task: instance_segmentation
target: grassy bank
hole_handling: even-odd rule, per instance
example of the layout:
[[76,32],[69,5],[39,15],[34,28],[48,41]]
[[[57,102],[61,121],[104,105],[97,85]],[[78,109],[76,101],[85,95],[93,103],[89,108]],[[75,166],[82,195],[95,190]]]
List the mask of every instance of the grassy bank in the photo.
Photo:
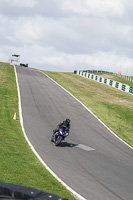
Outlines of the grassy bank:
[[[63,198],[68,198],[66,199],[75,200],[68,191],[49,173],[35,156],[28,145],[23,135],[20,124],[18,114],[18,103],[16,83],[15,78],[13,66],[5,63],[0,63],[0,173],[0,182],[3,182],[16,184],[31,187],[47,192],[55,194]],[[17,115],[17,121],[13,120],[13,116],[16,111]]]
[[44,72],[48,75],[61,85],[76,97],[104,122],[107,126],[126,142],[133,147],[133,95],[131,95],[125,92],[120,91],[116,89],[103,84],[98,83],[92,80],[83,78],[83,77],[71,73],[51,72],[46,71]]

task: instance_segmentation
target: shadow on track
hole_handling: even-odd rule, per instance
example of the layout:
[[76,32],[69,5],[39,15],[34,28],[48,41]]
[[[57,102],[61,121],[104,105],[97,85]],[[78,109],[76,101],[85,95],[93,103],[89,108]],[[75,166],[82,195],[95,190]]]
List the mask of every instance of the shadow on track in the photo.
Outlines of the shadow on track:
[[77,144],[70,143],[64,142],[63,142],[57,147],[71,147],[71,148],[79,145]]

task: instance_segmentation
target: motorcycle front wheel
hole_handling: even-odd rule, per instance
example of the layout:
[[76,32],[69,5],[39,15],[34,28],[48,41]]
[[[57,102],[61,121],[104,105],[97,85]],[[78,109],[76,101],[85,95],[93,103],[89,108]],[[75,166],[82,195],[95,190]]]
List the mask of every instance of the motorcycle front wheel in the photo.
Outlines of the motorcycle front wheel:
[[61,142],[63,139],[63,137],[61,135],[59,138],[58,136],[55,142],[55,146],[59,146]]

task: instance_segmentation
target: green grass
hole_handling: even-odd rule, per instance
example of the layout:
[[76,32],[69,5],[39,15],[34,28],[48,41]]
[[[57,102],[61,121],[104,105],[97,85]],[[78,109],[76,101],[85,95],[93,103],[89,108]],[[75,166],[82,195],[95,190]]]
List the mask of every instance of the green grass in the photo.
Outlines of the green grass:
[[[102,77],[110,79],[121,83],[126,84],[133,87],[133,82],[129,81],[114,74],[110,73],[95,73],[95,75],[102,76]],[[132,76],[132,78],[133,78],[133,77]]]
[[61,85],[76,97],[86,106],[96,115],[113,131],[120,137],[130,145],[133,147],[133,95],[131,95],[125,92],[119,91],[119,90],[103,84],[95,82],[95,81],[81,77],[72,73],[52,72],[44,71],[48,75]]
[[[18,101],[16,84],[13,66],[5,63],[0,63],[0,173],[0,182],[3,182],[16,184],[34,188],[47,192],[55,194],[63,198],[74,200],[74,197],[71,196],[70,192],[65,189],[65,187],[60,184],[45,168],[36,157],[33,152],[32,152],[23,135],[20,124],[18,112]],[[17,115],[17,120],[13,120],[13,116],[16,111]]]

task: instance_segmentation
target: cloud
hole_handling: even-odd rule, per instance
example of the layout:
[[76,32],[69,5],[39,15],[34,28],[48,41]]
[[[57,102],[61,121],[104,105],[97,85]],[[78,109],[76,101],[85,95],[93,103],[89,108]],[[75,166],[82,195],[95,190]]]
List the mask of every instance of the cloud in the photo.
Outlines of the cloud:
[[14,21],[18,19],[18,17],[23,17],[21,16],[25,17],[30,15],[34,15],[34,11],[36,8],[37,3],[38,5],[38,1],[36,0],[25,0],[27,1],[19,0],[20,1],[16,0],[3,0],[5,1],[0,1],[0,11],[1,15],[5,16],[9,18],[9,20],[14,20]]
[[46,69],[57,71],[70,71],[74,69],[86,69],[91,67],[104,69],[111,71],[121,69],[123,73],[133,73],[132,68],[133,36],[133,23],[131,19],[133,16],[131,7],[133,4],[131,0],[127,1],[123,0],[98,0],[94,1],[90,0],[62,0],[29,0],[25,1],[19,0],[19,5],[17,0],[10,1],[6,0],[0,2],[0,40],[1,44],[0,49],[1,53],[0,58],[6,60],[14,53],[21,55],[20,59],[32,66],[39,67],[45,66]]
[[10,9],[16,10],[14,9],[19,8],[17,9],[22,8],[32,8],[36,6],[38,1],[36,0],[25,0],[27,1],[19,0],[20,1],[16,0],[11,0],[13,1],[7,0],[3,0],[5,1],[0,1],[0,10],[2,10],[6,11]]
[[119,16],[121,17],[124,13],[124,8],[122,2],[119,0],[94,0],[96,1],[90,0],[83,0],[85,1],[79,0],[75,0],[67,1],[69,0],[64,0],[61,2],[61,6],[64,11],[70,13],[81,15],[97,17],[103,18],[101,17],[110,17]]

